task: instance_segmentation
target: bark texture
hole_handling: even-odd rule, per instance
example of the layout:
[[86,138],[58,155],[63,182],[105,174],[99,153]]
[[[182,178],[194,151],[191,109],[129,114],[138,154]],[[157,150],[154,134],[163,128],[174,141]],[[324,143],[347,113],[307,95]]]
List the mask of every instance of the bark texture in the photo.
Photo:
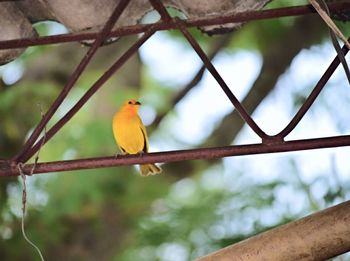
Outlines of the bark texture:
[[344,253],[350,250],[350,201],[348,201],[308,216],[280,227],[276,228],[243,241],[220,250],[202,258],[197,259],[197,261],[228,261],[235,260],[248,261],[279,260],[283,261],[306,260],[326,260]]

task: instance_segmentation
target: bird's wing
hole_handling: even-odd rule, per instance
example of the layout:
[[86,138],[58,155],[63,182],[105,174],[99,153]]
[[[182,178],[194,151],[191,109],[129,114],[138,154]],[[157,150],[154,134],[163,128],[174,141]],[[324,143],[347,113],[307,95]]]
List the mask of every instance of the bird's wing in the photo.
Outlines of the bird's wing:
[[138,117],[140,129],[143,136],[144,142],[143,148],[142,151],[146,153],[147,153],[149,149],[149,145],[147,133],[146,129],[140,117]]
[[148,140],[145,128],[143,125],[143,123],[140,127],[140,129],[144,139],[144,143],[142,151],[146,153],[148,152]]

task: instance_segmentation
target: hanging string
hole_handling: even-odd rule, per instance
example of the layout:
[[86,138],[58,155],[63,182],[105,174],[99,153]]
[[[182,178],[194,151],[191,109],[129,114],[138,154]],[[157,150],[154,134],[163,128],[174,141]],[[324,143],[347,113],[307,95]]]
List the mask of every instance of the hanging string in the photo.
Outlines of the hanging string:
[[[26,175],[23,170],[24,164],[20,161],[17,165],[18,170],[20,174],[22,181],[22,188],[23,186],[22,193],[22,213],[21,226],[22,234],[24,238],[37,252],[40,257],[41,261],[44,261],[44,258],[39,247],[32,242],[28,237],[26,234],[25,229],[25,220],[26,210],[27,196],[26,179]],[[33,166],[28,174],[29,176],[33,175],[35,169],[39,158],[40,151],[42,146],[45,142],[46,136],[46,125],[44,128],[44,133],[43,138],[38,151],[35,157]],[[44,116],[41,104],[38,104],[38,105],[40,112],[42,118]]]
[[[23,188],[22,193],[22,211],[21,226],[22,234],[24,238],[37,252],[40,257],[41,260],[44,261],[44,258],[38,246],[33,243],[27,236],[25,230],[25,221],[26,207],[27,197],[26,180],[26,176],[23,170],[23,163],[18,163],[17,166],[19,172],[22,180],[22,184]],[[31,175],[32,174],[35,168],[33,167],[31,171]]]

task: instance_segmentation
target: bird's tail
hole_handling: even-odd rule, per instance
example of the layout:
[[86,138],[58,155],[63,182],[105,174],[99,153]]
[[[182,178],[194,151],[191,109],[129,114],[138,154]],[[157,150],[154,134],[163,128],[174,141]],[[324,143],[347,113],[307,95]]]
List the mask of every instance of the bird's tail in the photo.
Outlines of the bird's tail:
[[154,175],[157,174],[161,173],[162,169],[158,166],[154,164],[143,164],[145,165],[140,165],[140,171],[142,176]]

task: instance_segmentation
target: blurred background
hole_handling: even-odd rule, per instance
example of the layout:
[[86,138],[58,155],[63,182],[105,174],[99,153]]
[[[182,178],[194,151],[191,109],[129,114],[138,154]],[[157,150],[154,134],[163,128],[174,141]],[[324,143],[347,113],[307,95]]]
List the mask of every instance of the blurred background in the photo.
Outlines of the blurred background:
[[[350,198],[350,166],[348,158],[350,147],[310,151],[225,158],[221,160],[179,162],[162,165],[162,175],[142,178],[133,166],[37,175],[28,178],[28,211],[26,219],[26,233],[39,246],[47,260],[119,260],[123,261],[146,260],[182,261],[196,258],[264,231],[346,200]],[[259,137],[245,125],[217,83],[207,71],[193,88],[182,92],[202,67],[201,61],[178,31],[157,33],[143,45],[138,54],[128,61],[60,132],[41,149],[39,161],[48,161],[114,155],[117,151],[111,128],[111,121],[114,113],[125,99],[139,99],[142,104],[141,115],[150,135],[150,151],[162,151],[260,142]],[[269,134],[276,134],[289,122],[335,56],[326,25],[315,15],[251,22],[231,34],[210,37],[195,29],[190,30],[209,55],[223,78],[263,130]],[[25,140],[41,118],[40,106],[46,111],[68,79],[71,73],[88,49],[77,42],[29,48],[20,58],[0,68],[0,158],[10,158],[19,151]],[[311,109],[287,140],[348,134],[350,127],[348,108],[350,101],[349,86],[343,70],[340,66]],[[35,252],[23,239],[20,229],[21,205],[21,185],[18,178],[0,178],[0,255],[2,260],[38,260]],[[78,100],[91,85],[135,40],[135,36],[124,38],[100,49],[89,66],[49,124],[50,127]],[[41,36],[67,32],[62,25],[52,22],[35,24]],[[275,0],[267,8],[306,4],[308,1],[289,1]],[[145,23],[157,21],[159,16],[153,11],[144,18]],[[337,23],[347,37],[350,32],[346,23]],[[350,260],[345,254],[335,260]],[[183,98],[174,103],[180,92]]]

